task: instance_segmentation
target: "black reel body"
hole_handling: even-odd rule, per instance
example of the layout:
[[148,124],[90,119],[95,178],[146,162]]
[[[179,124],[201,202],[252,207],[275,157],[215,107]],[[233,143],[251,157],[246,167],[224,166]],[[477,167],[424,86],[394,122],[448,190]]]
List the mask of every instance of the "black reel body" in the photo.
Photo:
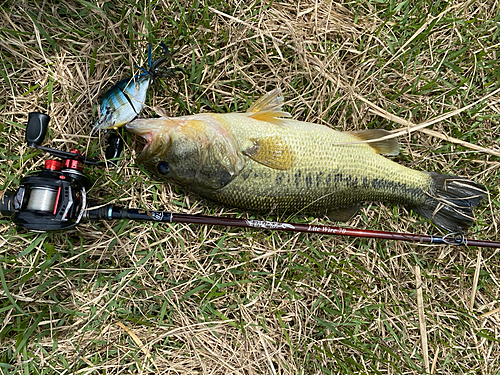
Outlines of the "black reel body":
[[[0,193],[0,211],[1,215],[10,217],[17,225],[33,231],[47,231],[67,229],[76,225],[80,222],[87,208],[87,196],[86,192],[90,186],[90,180],[83,172],[83,164],[104,165],[113,161],[106,161],[100,162],[82,155],[78,150],[74,149],[69,152],[57,150],[41,146],[50,119],[47,115],[40,113],[30,113],[26,133],[26,140],[29,146],[48,152],[63,160],[47,159],[43,170],[35,172],[21,179],[19,190]],[[120,137],[113,135],[109,137],[109,143],[106,153],[106,157],[118,157],[123,147],[123,142]]]

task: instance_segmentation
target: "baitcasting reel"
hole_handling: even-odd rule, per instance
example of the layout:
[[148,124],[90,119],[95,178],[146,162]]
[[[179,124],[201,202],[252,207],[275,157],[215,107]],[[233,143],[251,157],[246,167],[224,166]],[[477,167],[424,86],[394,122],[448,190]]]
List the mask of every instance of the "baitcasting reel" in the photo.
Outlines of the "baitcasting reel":
[[[83,172],[84,164],[99,166],[105,165],[106,161],[100,162],[82,155],[78,150],[74,149],[69,152],[48,148],[41,145],[45,137],[50,119],[48,115],[36,112],[30,112],[25,136],[28,146],[43,150],[62,160],[47,159],[43,170],[35,172],[21,179],[19,190],[0,192],[0,211],[1,215],[10,217],[17,225],[33,231],[44,231],[66,229],[77,225],[84,215],[88,203],[86,191],[90,186],[90,180]],[[123,140],[115,134],[109,136],[106,152],[106,160],[118,157],[123,149]]]

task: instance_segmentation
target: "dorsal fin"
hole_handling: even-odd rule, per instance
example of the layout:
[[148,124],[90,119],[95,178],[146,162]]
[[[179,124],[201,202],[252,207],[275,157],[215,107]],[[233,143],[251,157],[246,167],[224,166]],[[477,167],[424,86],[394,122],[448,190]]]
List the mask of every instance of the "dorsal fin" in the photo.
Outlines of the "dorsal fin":
[[247,115],[257,120],[265,121],[275,123],[280,123],[282,118],[288,118],[292,117],[290,113],[282,111],[283,99],[282,93],[280,88],[276,88],[258,99],[246,112]]
[[368,129],[366,130],[357,131],[349,132],[354,136],[362,141],[374,141],[367,143],[379,154],[393,156],[399,155],[399,145],[398,141],[396,137],[382,140],[376,140],[381,138],[393,134],[387,130],[381,129]]

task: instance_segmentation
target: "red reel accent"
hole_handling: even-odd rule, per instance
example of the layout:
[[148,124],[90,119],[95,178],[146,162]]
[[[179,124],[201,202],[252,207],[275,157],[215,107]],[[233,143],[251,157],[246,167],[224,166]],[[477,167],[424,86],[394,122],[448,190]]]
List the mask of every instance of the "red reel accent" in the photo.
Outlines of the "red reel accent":
[[56,171],[59,171],[61,168],[62,163],[59,161],[52,159],[47,159],[45,162],[45,169]]
[[[83,170],[83,163],[80,161],[73,159],[65,159],[63,163],[64,168],[67,169],[75,169],[81,171]],[[76,154],[81,154],[79,150],[75,149],[73,149],[69,152]]]

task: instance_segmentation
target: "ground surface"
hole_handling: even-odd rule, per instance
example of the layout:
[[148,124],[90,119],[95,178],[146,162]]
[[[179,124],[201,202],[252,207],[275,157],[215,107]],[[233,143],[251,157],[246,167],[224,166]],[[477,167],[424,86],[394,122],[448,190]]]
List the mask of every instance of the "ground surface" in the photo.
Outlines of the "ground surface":
[[[494,249],[461,248],[203,226],[160,225],[122,221],[85,224],[64,233],[28,234],[4,218],[0,222],[0,372],[12,374],[154,374],[340,374],[357,373],[410,374],[427,372],[445,374],[470,373],[491,374],[500,372],[499,257]],[[409,167],[461,175],[484,184],[490,193],[478,210],[469,237],[498,241],[500,154],[499,36],[500,10],[497,1],[357,1],[336,3],[316,1],[235,2],[205,1],[57,1],[2,1],[0,16],[0,159],[0,189],[14,189],[26,173],[40,168],[47,156],[24,145],[24,130],[28,111],[46,111],[53,118],[45,145],[66,150],[77,147],[99,158],[106,140],[89,136],[100,96],[114,83],[139,71],[133,64],[145,66],[147,42],[156,47],[161,40],[174,52],[170,66],[182,66],[185,72],[158,82],[150,91],[144,116],[155,116],[154,105],[173,115],[245,110],[257,97],[279,85],[285,94],[286,108],[297,119],[325,124],[344,131],[370,128],[407,129],[412,124],[431,123],[427,128],[400,136],[402,152],[395,160]],[[89,195],[126,206],[225,216],[250,217],[250,213],[210,205],[185,191],[164,184],[134,164],[136,140],[126,134],[128,144],[117,169],[86,169],[94,183]],[[366,205],[360,214],[345,225],[357,228],[439,234],[439,229],[404,208],[380,204]],[[323,218],[300,217],[295,221],[328,224]]]

